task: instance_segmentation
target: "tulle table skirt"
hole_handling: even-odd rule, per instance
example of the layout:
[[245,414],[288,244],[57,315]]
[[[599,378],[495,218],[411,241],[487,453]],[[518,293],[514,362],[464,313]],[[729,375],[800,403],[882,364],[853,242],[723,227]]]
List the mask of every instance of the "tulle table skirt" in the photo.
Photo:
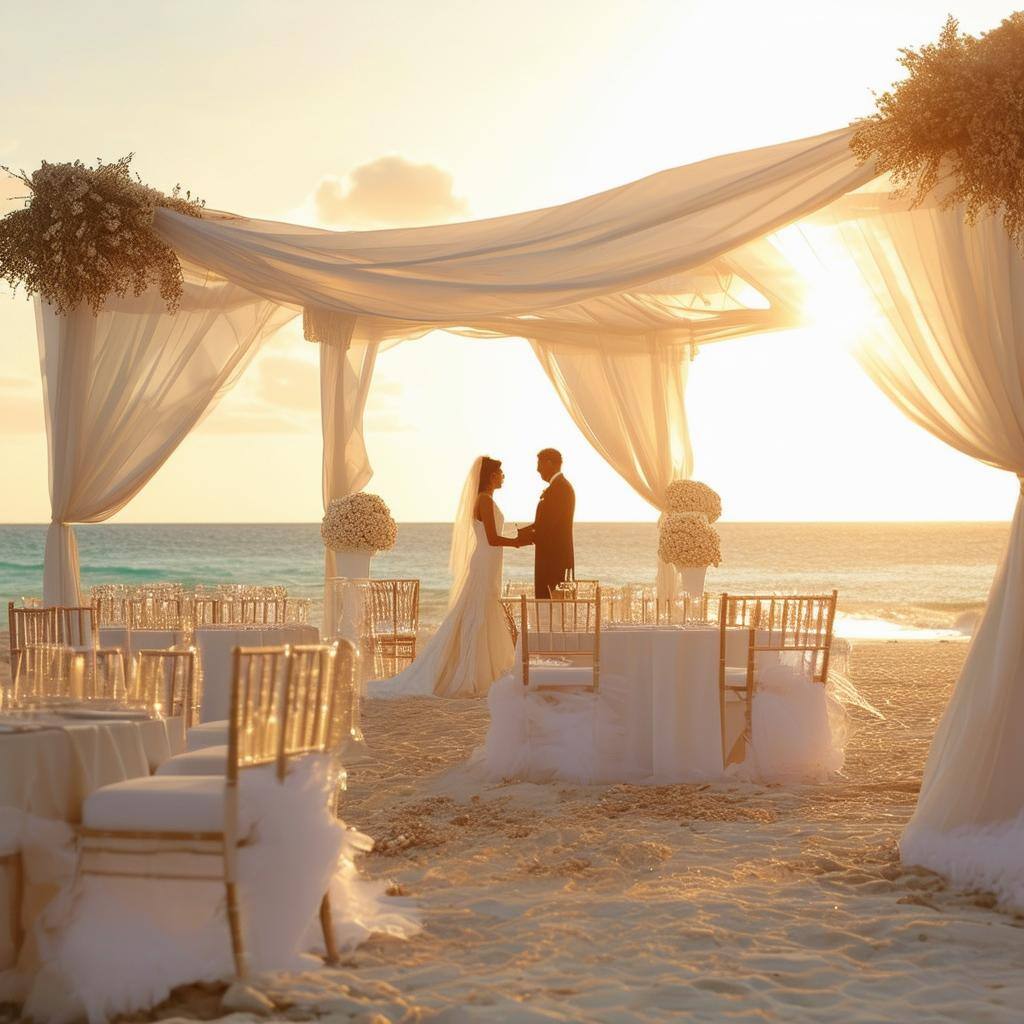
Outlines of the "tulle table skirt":
[[[481,757],[491,776],[607,783],[632,782],[655,784],[708,781],[736,777],[760,781],[819,781],[842,768],[845,739],[845,713],[826,686],[811,681],[804,665],[787,663],[775,654],[761,654],[752,712],[752,738],[744,764],[724,769],[719,687],[720,633],[717,627],[609,627],[601,636],[600,687],[598,693],[528,691],[521,682],[521,664],[492,686],[489,697],[491,723]],[[727,632],[726,663],[732,667],[746,665],[749,631],[738,628]],[[746,717],[742,701],[726,704],[725,745],[729,750],[745,729]]]

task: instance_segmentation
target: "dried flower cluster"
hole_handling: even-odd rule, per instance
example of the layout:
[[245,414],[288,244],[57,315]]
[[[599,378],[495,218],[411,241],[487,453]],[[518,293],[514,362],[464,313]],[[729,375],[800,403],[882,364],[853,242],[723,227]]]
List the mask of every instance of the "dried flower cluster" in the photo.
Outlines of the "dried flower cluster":
[[710,524],[706,516],[696,512],[668,512],[662,518],[659,541],[658,554],[661,560],[682,568],[693,568],[719,565],[721,561],[720,539],[718,533]]
[[693,480],[676,480],[669,484],[666,494],[666,512],[699,513],[705,516],[710,523],[717,521],[722,513],[721,499],[718,493],[704,483]]
[[874,158],[879,173],[889,172],[899,192],[918,204],[948,171],[952,188],[943,197],[943,208],[963,203],[968,224],[984,215],[1002,212],[1005,229],[1024,251],[1024,12],[1016,12],[1002,22],[999,27],[977,37],[959,33],[957,21],[949,17],[937,43],[901,51],[900,62],[909,76],[876,99],[877,113],[856,123],[851,148],[864,161]]
[[203,203],[177,187],[167,196],[130,175],[131,154],[115,162],[87,166],[80,162],[52,164],[44,162],[32,175],[16,174],[29,191],[25,207],[0,218],[0,278],[52,303],[63,314],[86,302],[95,314],[110,295],[140,294],[155,284],[171,312],[177,308],[183,289],[182,272],[176,253],[160,240],[152,228],[156,207],[166,207],[190,216],[200,216]]
[[360,492],[345,497],[332,500],[322,520],[321,533],[324,544],[329,548],[336,551],[348,550],[377,551],[389,550],[395,545],[397,538],[397,526],[386,503],[378,495]]

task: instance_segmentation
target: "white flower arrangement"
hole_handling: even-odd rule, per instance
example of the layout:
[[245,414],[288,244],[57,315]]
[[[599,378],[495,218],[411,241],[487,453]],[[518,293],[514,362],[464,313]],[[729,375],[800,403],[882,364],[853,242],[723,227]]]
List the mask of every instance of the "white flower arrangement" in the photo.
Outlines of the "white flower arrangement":
[[170,312],[176,311],[183,292],[183,273],[176,253],[157,235],[153,227],[155,211],[161,206],[192,217],[201,217],[204,204],[176,186],[168,196],[146,185],[130,173],[131,155],[112,163],[97,162],[94,168],[80,162],[54,164],[45,162],[31,174],[7,172],[21,181],[27,191],[25,207],[0,218],[0,277],[16,289],[19,285],[54,305],[58,313],[68,313],[83,302],[96,314],[109,295],[140,295],[151,285],[156,285]]
[[345,497],[332,500],[322,520],[321,535],[325,546],[332,550],[339,551],[353,550],[374,552],[388,550],[395,546],[397,538],[397,526],[386,503],[378,495],[362,492],[358,492]]
[[666,494],[666,511],[677,513],[699,513],[706,517],[708,523],[713,523],[720,518],[722,511],[721,499],[717,492],[704,483],[694,480],[676,480],[669,484]]
[[658,553],[660,559],[681,569],[717,566],[721,563],[720,539],[718,533],[710,524],[706,516],[697,512],[668,512],[663,516],[660,529]]

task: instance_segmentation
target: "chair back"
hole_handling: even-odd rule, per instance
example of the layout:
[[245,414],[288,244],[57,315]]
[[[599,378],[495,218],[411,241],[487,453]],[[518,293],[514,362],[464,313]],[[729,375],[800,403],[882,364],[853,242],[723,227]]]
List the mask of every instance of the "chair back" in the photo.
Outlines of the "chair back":
[[255,647],[235,647],[233,653],[233,677],[229,724],[228,783],[236,785],[240,769],[275,763],[279,781],[286,776],[288,759],[307,753],[331,751],[339,746],[351,724],[356,649],[347,640],[325,645]]
[[12,684],[12,705],[24,708],[47,705],[99,701],[125,705],[127,699],[126,674],[123,652],[119,648],[78,650],[61,643],[30,645],[21,650]]
[[759,653],[799,652],[803,655],[812,679],[819,683],[827,682],[837,600],[837,590],[828,594],[806,595],[721,595],[719,607],[723,654],[725,631],[728,627],[743,627],[749,631],[749,645],[755,664]]
[[524,595],[529,598],[534,597],[534,586],[532,582],[521,580],[505,580],[503,584],[502,593],[503,598],[515,599],[518,605],[518,598]]
[[99,648],[99,642],[96,611],[91,604],[87,606],[57,606],[53,609],[56,616],[58,635],[57,639],[69,646],[79,648]]
[[368,579],[367,583],[369,588],[371,608],[371,624],[375,635],[415,635],[418,629],[419,619],[420,579]]
[[57,643],[59,638],[56,609],[52,607],[44,608],[17,608],[12,600],[8,605],[8,612],[10,651],[13,673],[17,652],[29,646]]
[[129,702],[140,704],[157,717],[183,719],[186,729],[192,727],[198,719],[198,711],[201,701],[197,652],[194,647],[182,650],[139,650],[135,656],[131,684],[129,688]]
[[369,629],[372,639],[375,660],[374,671],[379,678],[387,678],[396,674],[400,669],[414,660],[419,621],[420,579],[367,579],[358,582],[367,603],[364,613],[364,623]]
[[574,663],[591,664],[593,673],[592,689],[596,692],[599,687],[601,616],[601,587],[597,585],[593,599],[540,599],[521,596],[519,600],[519,633],[521,645],[523,685],[530,687],[530,658],[572,659]]

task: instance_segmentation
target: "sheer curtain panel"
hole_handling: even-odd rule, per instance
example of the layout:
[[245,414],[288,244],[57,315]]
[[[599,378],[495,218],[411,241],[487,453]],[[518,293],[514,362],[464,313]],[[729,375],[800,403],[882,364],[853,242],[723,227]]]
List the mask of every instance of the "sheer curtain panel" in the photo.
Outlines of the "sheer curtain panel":
[[57,315],[51,306],[37,302],[37,323],[48,443],[51,522],[46,539],[43,598],[47,604],[81,604],[77,542],[71,523],[95,523],[107,520],[131,500],[236,379],[262,340],[296,313],[254,296],[236,286],[188,274],[180,312],[169,316],[161,297],[153,291],[136,298],[112,299],[97,316],[82,307],[67,315]]

